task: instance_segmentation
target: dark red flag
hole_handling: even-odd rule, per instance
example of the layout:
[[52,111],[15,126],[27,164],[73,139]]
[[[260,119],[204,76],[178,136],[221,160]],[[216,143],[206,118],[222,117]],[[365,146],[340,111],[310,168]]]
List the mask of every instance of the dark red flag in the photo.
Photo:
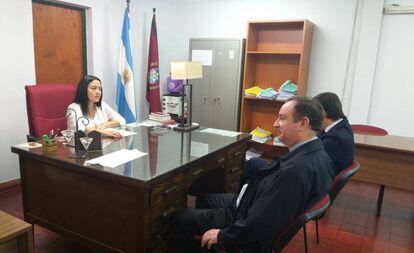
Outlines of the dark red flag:
[[161,108],[159,80],[159,71],[158,48],[157,37],[156,22],[155,13],[154,11],[151,27],[150,41],[149,48],[148,66],[147,75],[147,89],[146,98],[149,103],[150,112],[161,112]]

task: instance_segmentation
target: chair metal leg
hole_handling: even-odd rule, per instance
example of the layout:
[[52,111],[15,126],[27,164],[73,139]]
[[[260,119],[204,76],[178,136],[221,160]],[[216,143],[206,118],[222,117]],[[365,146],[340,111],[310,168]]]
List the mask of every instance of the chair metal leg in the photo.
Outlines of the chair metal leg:
[[384,185],[380,185],[379,196],[378,194],[377,205],[377,209],[376,216],[378,216],[379,217],[381,213],[383,199],[385,187]]
[[315,219],[315,223],[316,233],[316,239],[318,245],[319,243],[319,238],[318,223],[318,219]]
[[303,227],[304,237],[304,241],[305,253],[306,253],[308,252],[307,241],[306,225],[307,224],[304,224]]

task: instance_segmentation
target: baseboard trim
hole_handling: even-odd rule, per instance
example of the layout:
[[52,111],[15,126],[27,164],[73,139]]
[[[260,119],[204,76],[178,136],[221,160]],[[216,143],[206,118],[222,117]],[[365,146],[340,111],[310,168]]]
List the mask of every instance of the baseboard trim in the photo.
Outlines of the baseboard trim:
[[21,184],[20,178],[16,178],[18,179],[9,180],[11,181],[1,182],[0,185],[0,191],[3,191],[13,187],[18,186]]

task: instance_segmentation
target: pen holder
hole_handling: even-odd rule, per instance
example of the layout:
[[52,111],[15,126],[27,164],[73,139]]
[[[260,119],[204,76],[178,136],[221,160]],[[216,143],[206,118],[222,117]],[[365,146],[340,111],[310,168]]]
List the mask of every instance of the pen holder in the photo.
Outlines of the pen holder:
[[55,139],[51,139],[44,141],[46,140],[42,140],[43,149],[43,153],[48,154],[56,154],[57,150],[57,142],[56,137]]

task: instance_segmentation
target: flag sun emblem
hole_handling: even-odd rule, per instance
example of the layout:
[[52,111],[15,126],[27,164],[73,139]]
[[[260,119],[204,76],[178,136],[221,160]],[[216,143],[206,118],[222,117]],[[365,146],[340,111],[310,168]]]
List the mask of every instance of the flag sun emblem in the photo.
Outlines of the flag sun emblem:
[[151,68],[149,72],[149,80],[150,84],[154,84],[158,82],[159,78],[159,73],[158,68]]
[[129,70],[127,69],[126,68],[123,72],[123,75],[122,76],[124,85],[128,83],[131,79],[131,74]]

